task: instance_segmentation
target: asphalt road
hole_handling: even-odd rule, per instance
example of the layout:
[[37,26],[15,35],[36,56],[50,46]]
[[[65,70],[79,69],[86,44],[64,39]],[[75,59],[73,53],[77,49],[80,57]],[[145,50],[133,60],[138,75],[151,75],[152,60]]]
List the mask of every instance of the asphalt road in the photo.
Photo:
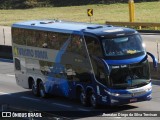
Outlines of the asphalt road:
[[[56,115],[65,117],[70,118],[72,116],[76,117],[73,119],[96,119],[106,119],[106,118],[110,120],[119,119],[128,120],[133,119],[145,119],[141,117],[132,118],[126,117],[98,117],[101,116],[105,113],[105,114],[110,113],[115,113],[124,111],[128,111],[132,113],[134,112],[132,111],[159,111],[160,113],[160,83],[155,81],[153,81],[153,91],[152,95],[153,99],[150,101],[135,103],[130,104],[116,107],[112,107],[102,106],[98,109],[93,109],[89,107],[84,107],[80,105],[77,101],[68,99],[66,98],[53,96],[47,99],[44,99],[33,96],[31,91],[27,89],[24,89],[18,86],[17,85],[15,81],[14,71],[13,68],[13,64],[11,63],[4,63],[0,62],[0,105],[8,105],[13,109],[11,110],[15,110],[24,111],[22,110],[34,111],[36,110],[44,112],[48,112],[52,114],[56,114]],[[157,116],[152,118],[154,120],[158,120]],[[151,119],[151,117],[146,117],[146,119],[144,120]]]
[[[149,34],[141,33],[142,38],[146,46],[146,49],[147,51],[152,53],[152,55],[153,53],[156,58],[160,58],[160,36],[159,34],[153,34],[155,33]],[[157,53],[158,51],[159,53],[159,54]],[[150,57],[149,59],[151,60]],[[158,44],[158,48],[157,46]]]

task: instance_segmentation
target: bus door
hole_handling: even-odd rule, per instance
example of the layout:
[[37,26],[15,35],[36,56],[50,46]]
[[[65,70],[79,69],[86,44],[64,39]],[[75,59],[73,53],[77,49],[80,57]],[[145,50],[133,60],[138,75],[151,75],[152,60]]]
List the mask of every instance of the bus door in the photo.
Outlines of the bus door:
[[28,86],[28,84],[26,72],[26,65],[25,58],[15,58],[15,71],[17,79],[17,83],[24,87],[24,88],[28,88],[27,84]]

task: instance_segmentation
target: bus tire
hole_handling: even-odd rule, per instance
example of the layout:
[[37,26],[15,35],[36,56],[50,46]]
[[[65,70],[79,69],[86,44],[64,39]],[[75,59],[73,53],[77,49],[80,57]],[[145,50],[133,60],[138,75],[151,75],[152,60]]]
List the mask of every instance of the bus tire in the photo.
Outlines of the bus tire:
[[47,97],[47,93],[46,93],[44,85],[42,81],[40,81],[38,85],[39,89],[39,93],[40,97],[45,98]]
[[79,96],[80,102],[83,106],[87,106],[87,99],[86,95],[84,91],[81,91]]
[[98,108],[97,100],[95,94],[92,92],[89,97],[90,106],[94,108]]
[[33,79],[31,85],[32,93],[36,96],[38,96],[38,91],[35,83]]

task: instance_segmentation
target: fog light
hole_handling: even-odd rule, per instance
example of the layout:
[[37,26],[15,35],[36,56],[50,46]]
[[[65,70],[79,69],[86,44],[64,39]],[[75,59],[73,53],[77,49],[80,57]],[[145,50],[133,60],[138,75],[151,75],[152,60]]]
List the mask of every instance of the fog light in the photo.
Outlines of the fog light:
[[111,98],[111,103],[115,103],[120,101],[113,99],[112,100]]

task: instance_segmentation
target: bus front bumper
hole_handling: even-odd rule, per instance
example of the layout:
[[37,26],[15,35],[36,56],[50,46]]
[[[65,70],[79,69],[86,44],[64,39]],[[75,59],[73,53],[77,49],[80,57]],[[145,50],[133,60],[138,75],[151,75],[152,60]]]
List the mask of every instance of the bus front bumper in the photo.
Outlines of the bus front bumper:
[[112,106],[117,105],[128,104],[136,102],[147,101],[151,100],[152,98],[151,93],[153,92],[149,91],[151,92],[147,92],[146,94],[139,96],[126,97],[116,96],[110,96],[110,105]]

